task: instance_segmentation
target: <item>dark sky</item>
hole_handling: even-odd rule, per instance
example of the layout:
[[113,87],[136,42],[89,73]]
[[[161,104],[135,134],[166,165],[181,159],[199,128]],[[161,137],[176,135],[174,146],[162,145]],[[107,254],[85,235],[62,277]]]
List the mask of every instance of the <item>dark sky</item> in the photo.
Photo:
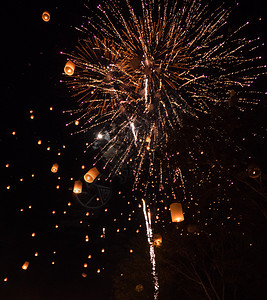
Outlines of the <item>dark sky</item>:
[[[114,185],[112,200],[107,204],[108,212],[103,209],[90,212],[90,217],[86,218],[86,210],[73,198],[71,177],[77,179],[83,174],[82,165],[89,169],[92,158],[89,153],[84,156],[83,152],[88,136],[70,136],[71,129],[66,128],[67,116],[62,114],[62,110],[73,106],[70,95],[65,86],[60,82],[66,58],[59,51],[71,52],[75,46],[78,35],[73,27],[81,24],[83,15],[89,13],[80,0],[33,1],[6,1],[1,9],[1,101],[0,118],[1,130],[0,139],[1,159],[0,172],[1,176],[0,191],[1,206],[0,213],[0,300],[34,300],[109,299],[111,291],[111,278],[119,262],[130,255],[129,237],[135,236],[140,224],[144,225],[141,215],[136,212],[132,214],[133,223],[129,223],[128,218],[133,210],[138,210],[135,204],[128,204],[130,197],[129,186]],[[240,0],[239,10],[234,12],[231,25],[239,25],[247,20],[252,20],[251,32],[261,35],[266,41],[266,15],[267,3],[263,0]],[[51,20],[46,24],[40,17],[45,9],[51,13]],[[54,161],[60,165],[58,174],[51,174],[50,169]],[[29,269],[25,271],[20,268],[25,261],[30,261]],[[264,114],[257,110],[252,113],[252,120],[258,112],[260,119],[264,120]],[[264,61],[266,59],[266,46],[261,49]],[[84,240],[87,233],[90,237],[90,242],[85,244]],[[106,238],[100,238],[104,227],[106,231]],[[260,160],[263,156],[264,147],[259,150]],[[90,5],[95,6],[98,1],[90,1]],[[87,258],[89,254],[93,255],[91,262]],[[261,78],[259,86],[264,86],[264,82]],[[88,277],[82,278],[81,273],[86,273]],[[121,235],[115,234],[119,227]],[[84,263],[88,263],[88,268],[84,268]],[[38,140],[42,140],[42,144],[38,145]],[[118,225],[113,219],[119,219]],[[104,247],[106,253],[100,253]],[[142,228],[139,235],[144,235]],[[123,189],[122,195],[117,193]],[[36,238],[31,236],[34,231]],[[258,18],[263,18],[259,24]],[[59,225],[58,231],[54,225]],[[96,273],[101,268],[100,274]]]

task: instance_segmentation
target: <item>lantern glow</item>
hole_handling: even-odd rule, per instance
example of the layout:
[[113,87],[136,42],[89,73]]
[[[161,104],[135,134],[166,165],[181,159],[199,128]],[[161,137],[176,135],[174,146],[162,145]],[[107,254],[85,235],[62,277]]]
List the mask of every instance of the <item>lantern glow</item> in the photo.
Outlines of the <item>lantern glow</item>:
[[64,68],[64,70],[65,74],[70,76],[74,74],[75,66],[75,64],[71,61],[69,60],[66,64]]
[[75,194],[78,194],[82,192],[82,182],[78,180],[79,181],[75,181],[73,191]]
[[93,183],[94,181],[100,173],[99,172],[97,168],[95,167],[91,168],[84,176],[84,180],[88,183]]
[[261,169],[256,165],[249,165],[248,168],[248,176],[251,178],[256,179],[260,177],[261,175]]
[[42,15],[42,17],[43,21],[48,22],[50,20],[50,16],[49,12],[45,11],[44,11]]
[[154,246],[159,247],[162,245],[162,236],[159,234],[154,234],[154,239],[153,240]]
[[179,203],[175,202],[170,205],[170,209],[171,213],[172,222],[180,222],[184,220],[184,217],[181,203]]

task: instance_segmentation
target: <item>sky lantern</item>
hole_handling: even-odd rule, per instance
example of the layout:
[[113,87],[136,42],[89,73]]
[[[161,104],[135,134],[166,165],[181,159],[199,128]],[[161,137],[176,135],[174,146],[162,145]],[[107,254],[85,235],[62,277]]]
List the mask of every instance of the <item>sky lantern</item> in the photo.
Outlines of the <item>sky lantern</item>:
[[75,66],[75,64],[71,61],[70,60],[68,61],[67,62],[64,68],[64,70],[65,74],[70,76],[74,74]]
[[48,22],[50,19],[50,15],[48,11],[44,11],[42,15],[42,17],[43,21]]
[[184,217],[181,203],[175,202],[171,204],[170,207],[172,222],[180,222],[184,220]]
[[138,291],[138,293],[143,291],[144,289],[143,285],[142,284],[137,284],[139,285],[136,285],[135,289],[137,293]]
[[59,165],[56,163],[55,162],[52,166],[51,171],[52,173],[56,173],[58,170]]
[[162,236],[159,234],[154,234],[154,236],[153,240],[154,246],[159,247],[162,245]]
[[251,178],[256,179],[260,177],[261,175],[261,169],[256,165],[252,164],[248,166],[248,176]]
[[74,184],[73,192],[76,194],[78,194],[82,192],[82,182],[78,180],[79,181],[75,181]]
[[28,266],[29,266],[29,262],[27,261],[26,260],[22,267],[23,270],[27,270]]
[[93,183],[94,181],[100,173],[99,172],[97,168],[95,167],[91,168],[84,176],[84,180],[88,183]]

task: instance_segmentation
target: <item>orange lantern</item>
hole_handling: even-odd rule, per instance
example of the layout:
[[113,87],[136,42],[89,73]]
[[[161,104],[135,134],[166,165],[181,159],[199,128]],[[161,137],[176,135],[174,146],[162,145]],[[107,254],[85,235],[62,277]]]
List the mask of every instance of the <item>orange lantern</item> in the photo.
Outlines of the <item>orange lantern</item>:
[[150,136],[147,136],[146,138],[146,142],[149,143],[151,142],[151,140]]
[[26,260],[22,267],[23,270],[27,270],[28,266],[29,266],[29,262],[27,261]]
[[50,20],[50,16],[49,12],[45,11],[44,11],[42,15],[42,17],[43,21],[48,22]]
[[162,245],[162,236],[159,234],[154,234],[154,237],[153,242],[154,246],[159,247]]
[[51,171],[52,173],[56,173],[58,170],[59,165],[56,163],[52,165]]
[[261,175],[261,169],[256,165],[251,164],[251,165],[248,166],[248,176],[251,178],[256,179],[260,177]]
[[180,222],[184,220],[184,217],[181,203],[175,202],[170,205],[170,209],[171,213],[172,222]]
[[93,183],[93,182],[97,177],[100,174],[97,168],[95,167],[91,168],[84,176],[84,180],[88,183]]
[[82,193],[82,182],[78,180],[79,181],[75,181],[73,189],[73,192],[76,194]]
[[65,74],[70,76],[74,74],[75,66],[75,64],[71,61],[69,60],[66,64],[64,68],[64,70]]

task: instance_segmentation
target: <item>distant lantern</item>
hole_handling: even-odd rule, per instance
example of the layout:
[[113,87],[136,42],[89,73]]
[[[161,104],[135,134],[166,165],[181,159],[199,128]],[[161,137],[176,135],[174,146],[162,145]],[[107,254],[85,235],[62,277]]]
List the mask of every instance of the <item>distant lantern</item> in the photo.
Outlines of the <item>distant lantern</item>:
[[97,168],[95,167],[91,168],[84,176],[84,180],[88,183],[93,183],[94,181],[100,173],[99,172]]
[[73,192],[76,194],[82,193],[82,182],[78,180],[79,181],[75,181],[74,184]]
[[56,173],[58,170],[59,165],[56,163],[55,162],[52,166],[51,171],[52,173]]
[[184,217],[181,203],[179,203],[175,202],[170,205],[170,209],[171,213],[172,222],[180,222],[184,220]]
[[65,74],[70,76],[74,74],[75,66],[75,64],[71,61],[69,60],[66,64],[64,68],[64,70]]
[[162,236],[159,234],[154,234],[153,242],[154,246],[159,247],[162,245]]
[[42,15],[42,17],[43,21],[48,22],[50,19],[50,15],[48,11],[44,11]]
[[26,260],[22,267],[23,270],[27,270],[28,266],[29,266],[29,262],[27,261]]
[[142,284],[138,284],[135,288],[136,292],[141,292],[145,289],[144,288]]
[[248,166],[248,176],[251,178],[256,179],[260,177],[261,175],[261,169],[256,165],[252,164]]
[[151,142],[151,140],[150,136],[147,136],[146,138],[146,142],[149,143]]

